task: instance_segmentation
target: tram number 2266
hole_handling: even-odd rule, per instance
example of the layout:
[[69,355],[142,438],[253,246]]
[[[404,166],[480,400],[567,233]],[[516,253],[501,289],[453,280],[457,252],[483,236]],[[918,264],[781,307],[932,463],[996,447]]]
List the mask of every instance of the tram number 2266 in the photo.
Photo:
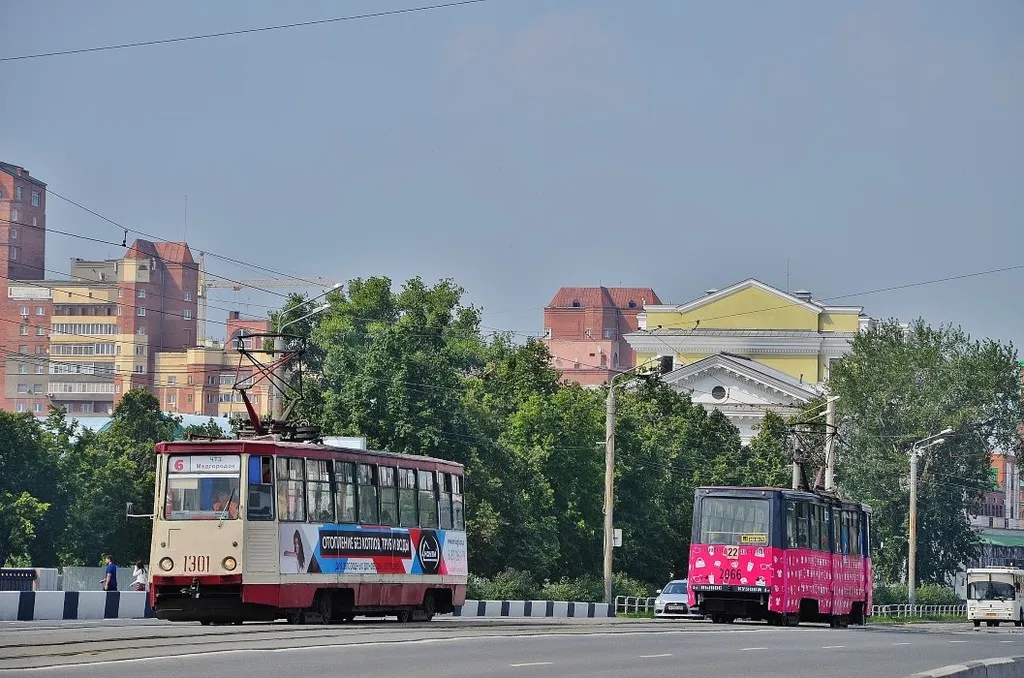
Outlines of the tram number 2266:
[[208,572],[210,565],[210,557],[205,555],[185,555],[183,563],[183,570],[186,572]]

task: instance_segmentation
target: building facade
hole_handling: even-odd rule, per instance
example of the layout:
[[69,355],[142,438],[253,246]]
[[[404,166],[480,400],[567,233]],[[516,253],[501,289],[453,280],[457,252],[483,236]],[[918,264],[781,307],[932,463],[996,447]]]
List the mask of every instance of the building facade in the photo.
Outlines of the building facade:
[[833,306],[814,300],[810,292],[800,291],[790,294],[751,278],[720,290],[709,290],[701,297],[680,305],[647,304],[638,318],[638,329],[625,337],[640,364],[658,356],[672,356],[675,369],[663,378],[673,387],[690,393],[695,402],[721,410],[739,428],[743,442],[749,442],[767,409],[788,417],[822,394],[831,364],[850,351],[853,336],[872,325],[872,320],[863,314],[862,306]]
[[544,310],[545,342],[552,356],[552,365],[561,372],[563,378],[586,386],[598,386],[607,382],[611,376],[636,365],[633,349],[625,339],[626,335],[637,330],[639,315],[646,304],[661,304],[660,300],[652,288],[562,287]]

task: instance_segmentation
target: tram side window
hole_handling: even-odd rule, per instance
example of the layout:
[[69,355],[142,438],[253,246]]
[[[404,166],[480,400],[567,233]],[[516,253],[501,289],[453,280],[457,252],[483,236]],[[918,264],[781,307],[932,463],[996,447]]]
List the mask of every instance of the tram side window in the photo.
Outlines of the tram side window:
[[831,513],[832,537],[833,541],[832,546],[832,551],[837,554],[842,554],[841,529],[842,519],[844,511],[840,508],[833,508]]
[[309,520],[313,522],[328,523],[334,523],[334,505],[331,490],[331,462],[327,460],[306,459],[306,478],[307,504],[309,508]]
[[263,457],[251,456],[249,460],[248,481],[249,487],[246,507],[247,519],[252,520],[274,520],[273,508],[274,500],[273,470],[273,457],[267,456]]
[[305,521],[305,507],[303,481],[303,459],[277,457],[278,499],[278,513],[281,521]]
[[797,512],[796,503],[791,501],[786,501],[786,521],[787,543],[788,548],[795,548],[798,546],[797,535]]
[[829,531],[827,519],[828,512],[825,506],[820,505],[816,507],[817,518],[819,523],[819,541],[817,546],[818,550],[825,551],[825,552],[829,551],[829,540],[828,535]]
[[357,499],[355,472],[355,465],[350,462],[335,462],[335,491],[337,518],[339,523],[357,523]]
[[453,530],[463,530],[465,527],[464,505],[462,496],[463,492],[463,476],[452,475],[451,479],[452,485]]
[[850,512],[846,510],[842,511],[841,532],[841,553],[844,555],[848,555],[850,551],[849,546],[850,522]]
[[371,465],[359,464],[357,468],[358,497],[359,501],[359,522],[363,524],[379,524],[378,515],[378,501],[376,481],[376,467]]
[[819,507],[808,503],[807,508],[810,526],[809,531],[809,540],[808,547],[814,550],[818,550],[819,546],[821,525],[820,520]]
[[797,514],[797,544],[798,548],[809,548],[809,510],[810,506],[804,502],[796,502]]
[[380,524],[384,525],[395,526],[399,524],[398,520],[399,512],[395,473],[394,467],[379,466],[378,471],[380,494]]
[[850,551],[851,555],[861,555],[861,521],[859,512],[851,512],[851,522]]
[[438,512],[437,501],[435,493],[434,478],[433,473],[429,471],[418,471],[418,482],[419,494],[418,492],[420,525],[422,527],[430,527],[434,528],[438,527]]
[[401,527],[416,527],[418,523],[416,488],[416,475],[414,469],[400,468],[399,473],[399,515],[400,519],[399,523]]
[[446,530],[452,529],[452,496],[451,475],[443,472],[438,472],[437,477],[440,511],[440,528]]

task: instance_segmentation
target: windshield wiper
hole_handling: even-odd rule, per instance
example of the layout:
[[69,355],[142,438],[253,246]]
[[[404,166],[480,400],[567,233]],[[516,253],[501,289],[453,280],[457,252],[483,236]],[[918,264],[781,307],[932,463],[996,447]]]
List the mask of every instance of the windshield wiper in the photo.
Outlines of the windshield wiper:
[[221,527],[225,518],[229,517],[229,512],[231,503],[235,492],[235,488],[232,488],[228,501],[222,511],[218,527]]

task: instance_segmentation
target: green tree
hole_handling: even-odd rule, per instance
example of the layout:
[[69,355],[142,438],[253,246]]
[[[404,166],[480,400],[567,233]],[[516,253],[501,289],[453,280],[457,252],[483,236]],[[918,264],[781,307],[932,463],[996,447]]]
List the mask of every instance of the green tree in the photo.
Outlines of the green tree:
[[872,542],[875,567],[881,578],[892,582],[902,578],[906,563],[909,504],[907,485],[909,452],[913,442],[949,427],[956,432],[945,437],[945,443],[926,450],[921,460],[918,496],[918,579],[938,584],[977,554],[977,537],[964,517],[980,500],[989,483],[990,449],[1017,450],[1022,417],[1020,368],[1014,347],[989,340],[977,342],[959,328],[947,326],[933,328],[918,320],[905,329],[893,321],[856,336],[851,353],[832,369],[829,391],[841,397],[837,404],[840,440],[836,482],[844,495],[871,505],[874,511]]
[[758,434],[751,439],[748,445],[729,451],[724,450],[711,456],[705,465],[698,469],[695,478],[697,485],[710,485],[768,487],[790,487],[791,480],[792,451],[788,442],[788,426],[785,420],[775,412],[767,411],[762,421],[758,426]]
[[35,545],[38,529],[51,505],[50,501],[55,494],[52,479],[56,470],[56,461],[45,443],[42,428],[31,415],[0,411],[0,517],[0,566],[13,556],[26,556]]
[[203,424],[195,424],[185,427],[184,432],[185,439],[200,438],[204,438],[219,439],[225,437],[224,431],[221,429],[220,425],[211,418]]

